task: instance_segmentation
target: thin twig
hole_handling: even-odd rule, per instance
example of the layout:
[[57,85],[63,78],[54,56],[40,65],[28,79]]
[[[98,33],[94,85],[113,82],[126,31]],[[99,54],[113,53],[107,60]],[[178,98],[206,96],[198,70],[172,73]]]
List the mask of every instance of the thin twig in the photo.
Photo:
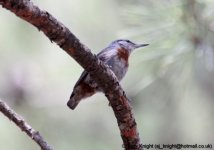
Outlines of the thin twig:
[[75,35],[67,28],[50,14],[46,11],[41,10],[30,1],[28,0],[0,0],[0,5],[9,10],[21,18],[30,23],[36,27],[44,33],[50,40],[55,42],[81,65],[91,76],[98,84],[102,88],[110,103],[112,107],[117,120],[123,142],[124,148],[127,150],[142,150],[142,148],[138,132],[137,127],[131,107],[125,94],[116,77],[112,71],[101,61],[97,57],[91,53],[90,49],[83,45]]
[[14,111],[4,102],[0,100],[0,111],[9,119],[13,122],[24,132],[33,140],[40,146],[42,150],[53,150],[43,138],[38,131],[35,131],[23,118]]

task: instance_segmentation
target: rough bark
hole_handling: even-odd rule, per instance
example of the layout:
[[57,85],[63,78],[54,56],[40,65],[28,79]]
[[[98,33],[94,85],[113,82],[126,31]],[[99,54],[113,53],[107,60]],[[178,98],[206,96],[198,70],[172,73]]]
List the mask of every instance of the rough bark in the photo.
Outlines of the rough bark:
[[49,144],[45,142],[43,138],[38,131],[35,131],[27,122],[26,123],[24,119],[11,109],[7,104],[0,100],[0,111],[9,119],[13,122],[24,132],[40,146],[42,150],[54,150],[48,145]]
[[56,43],[72,57],[85,69],[98,84],[102,88],[112,107],[117,120],[123,142],[124,148],[127,150],[142,150],[142,148],[138,132],[137,127],[131,107],[126,96],[117,79],[113,72],[101,61],[95,55],[91,53],[90,49],[81,43],[69,30],[61,23],[55,19],[52,15],[45,11],[41,10],[31,2],[28,0],[0,0],[0,4],[5,8],[11,11],[18,16],[36,27],[40,30],[52,41]]

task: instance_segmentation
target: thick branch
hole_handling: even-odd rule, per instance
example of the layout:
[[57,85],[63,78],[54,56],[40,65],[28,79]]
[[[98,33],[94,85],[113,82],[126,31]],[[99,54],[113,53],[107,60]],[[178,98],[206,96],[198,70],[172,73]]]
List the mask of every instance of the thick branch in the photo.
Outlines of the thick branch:
[[53,150],[43,139],[39,132],[34,130],[28,123],[23,120],[21,116],[20,116],[10,108],[7,104],[0,100],[0,110],[6,117],[12,121],[24,132],[40,146],[42,150]]
[[117,79],[110,69],[101,61],[97,59],[96,55],[93,55],[90,50],[79,41],[63,24],[58,21],[51,15],[47,12],[41,10],[31,2],[28,0],[0,0],[0,4],[5,8],[11,11],[21,18],[32,24],[44,33],[50,40],[55,42],[64,50],[78,62],[91,76],[98,84],[102,88],[110,103],[112,107],[117,120],[124,146],[126,150],[138,150],[142,149],[139,136],[137,129],[136,123],[132,111],[132,109],[123,90],[120,85]]

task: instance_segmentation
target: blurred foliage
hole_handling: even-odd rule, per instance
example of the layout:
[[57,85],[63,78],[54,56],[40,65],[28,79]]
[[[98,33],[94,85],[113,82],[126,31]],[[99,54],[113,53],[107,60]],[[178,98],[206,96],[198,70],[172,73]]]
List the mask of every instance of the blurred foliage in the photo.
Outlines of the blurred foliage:
[[[86,1],[76,0],[63,2],[47,0],[40,1],[34,0],[35,4],[41,8],[48,11],[68,27],[79,39],[96,53],[98,52],[112,41],[119,38],[126,38],[139,43],[149,43],[150,46],[133,53],[130,59],[130,66],[129,71],[121,84],[131,99],[141,137],[145,144],[175,144],[179,143],[188,144],[213,144],[214,136],[213,132],[214,124],[213,116],[214,78],[214,18],[213,0],[164,0],[160,1],[150,0],[115,0],[98,0]],[[0,12],[0,27],[1,31],[0,38],[0,69],[1,73],[0,80],[0,97],[8,103],[32,125],[35,129],[40,131],[46,140],[56,149],[66,150],[71,149],[79,150],[88,149],[98,150],[121,149],[121,140],[115,119],[106,99],[102,94],[98,94],[82,102],[75,111],[68,110],[66,103],[74,85],[82,71],[81,67],[72,59],[33,27],[1,7]],[[0,115],[0,149],[11,150],[25,149],[32,150],[39,148],[32,141],[2,115]]]

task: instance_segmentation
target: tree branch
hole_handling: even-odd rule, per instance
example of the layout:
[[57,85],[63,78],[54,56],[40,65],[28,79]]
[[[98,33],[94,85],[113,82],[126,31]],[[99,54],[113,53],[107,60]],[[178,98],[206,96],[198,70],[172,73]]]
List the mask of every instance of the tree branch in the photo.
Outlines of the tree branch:
[[48,144],[46,141],[45,142],[39,132],[34,130],[28,123],[23,120],[25,119],[22,119],[22,117],[12,110],[7,104],[0,100],[0,110],[6,117],[12,121],[24,132],[33,140],[40,146],[42,150],[53,150]]
[[5,8],[11,11],[21,18],[30,23],[36,27],[44,33],[50,40],[55,42],[81,65],[91,76],[98,84],[102,88],[112,107],[117,120],[124,146],[126,150],[142,150],[142,148],[138,132],[137,127],[133,114],[132,109],[125,94],[113,72],[101,61],[97,57],[91,53],[90,49],[83,45],[69,30],[61,23],[55,19],[52,15],[45,11],[41,10],[31,2],[28,0],[0,0],[0,4]]

